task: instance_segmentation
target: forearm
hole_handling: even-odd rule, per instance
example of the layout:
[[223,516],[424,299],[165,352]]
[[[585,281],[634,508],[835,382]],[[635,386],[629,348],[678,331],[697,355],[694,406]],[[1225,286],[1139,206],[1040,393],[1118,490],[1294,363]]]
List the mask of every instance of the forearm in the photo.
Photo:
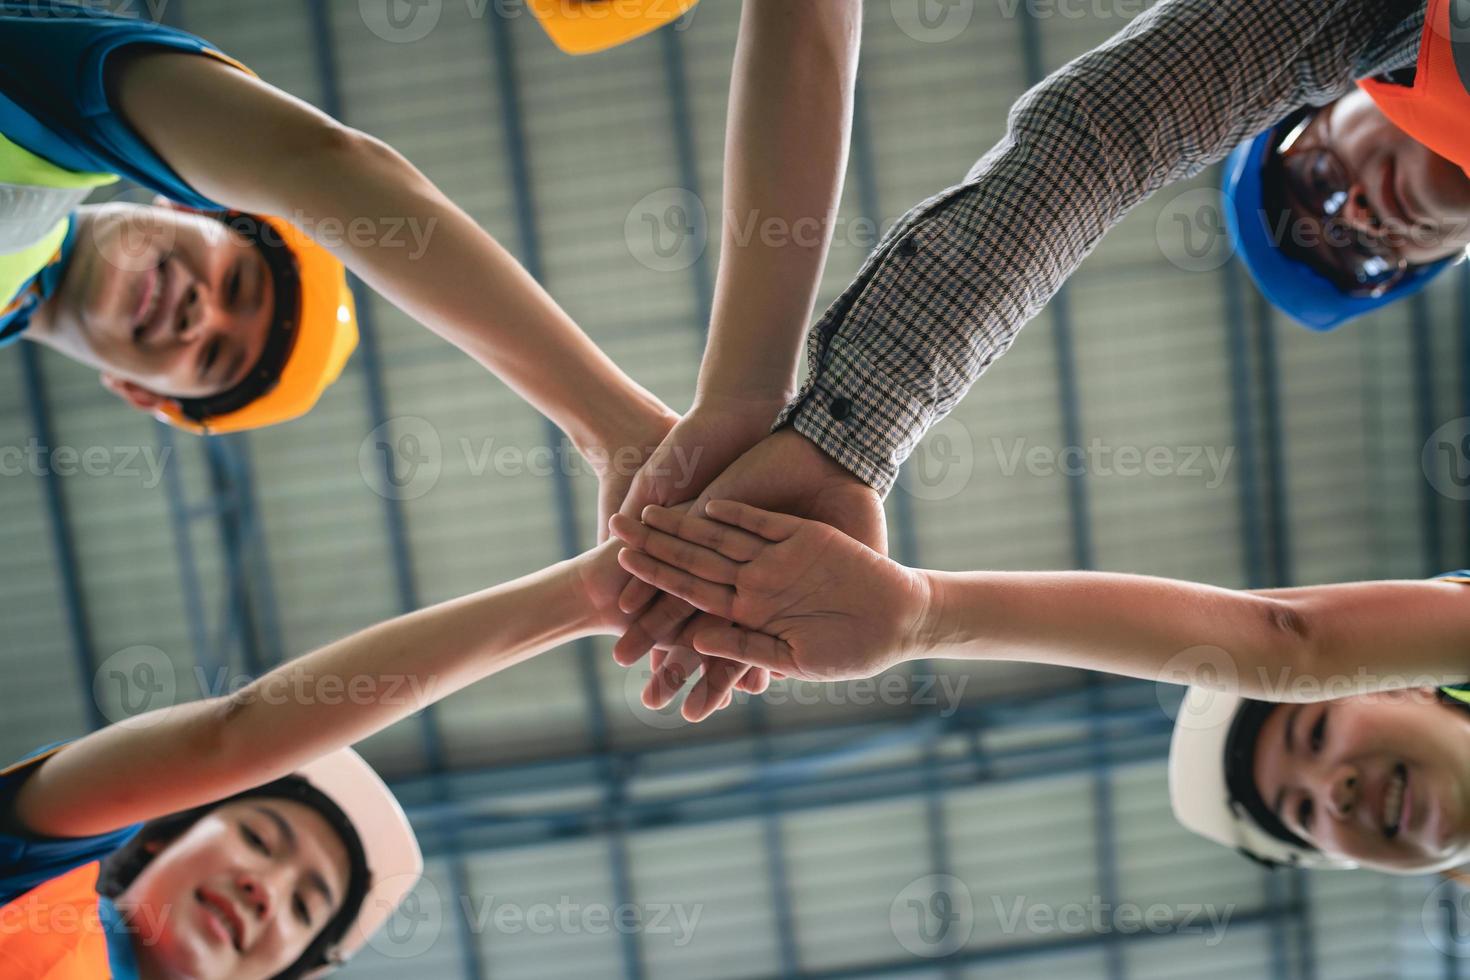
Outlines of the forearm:
[[1151,577],[1083,572],[1041,573],[927,573],[932,609],[912,656],[1023,661],[1081,668],[1164,682],[1216,684],[1232,687],[1245,696],[1278,701],[1321,700],[1357,692],[1439,684],[1464,679],[1470,672],[1470,599],[1463,585],[1440,582],[1377,582],[1254,593]]
[[298,225],[389,301],[478,360],[567,432],[580,448],[612,448],[621,434],[641,427],[630,422],[668,411],[615,366],[515,260],[401,155],[378,140],[341,125],[298,99],[215,59],[175,53],[143,53],[127,59],[115,70],[117,99],[127,119],[170,166],[202,196],[238,210],[277,215]]
[[[846,295],[825,316],[809,342],[810,387],[783,417],[864,480],[885,493],[923,433],[952,409],[984,371],[1010,348],[1020,329],[1047,303],[1103,236],[1143,200],[1168,183],[1190,177],[1302,104],[1327,101],[1348,89],[1355,77],[1413,59],[1414,28],[1394,27],[1412,5],[1363,0],[1165,0],[1134,20],[1123,33],[1056,72],[1024,96],[1011,111],[1007,136],[979,160],[962,183],[912,211],[893,230]],[[850,409],[841,417],[830,408],[835,401]]]
[[23,826],[51,836],[86,836],[211,802],[285,775],[312,759],[365,738],[476,681],[593,630],[593,612],[575,587],[573,559],[514,581],[382,623],[279,666],[233,694],[151,712],[94,733],[63,749],[30,777],[17,800],[16,813]]
[[701,395],[754,397],[781,402],[795,392],[797,360],[829,248],[847,160],[862,11],[857,0],[826,0],[819,4],[794,4],[786,0],[745,0],[732,77],[726,139],[721,258],[714,296],[710,336],[698,383]]
[[358,133],[347,144],[327,146],[328,160],[295,168],[287,195],[293,211],[304,218],[307,229],[364,227],[384,232],[401,226],[406,215],[409,233],[401,248],[372,237],[356,240],[350,235],[323,240],[352,271],[388,300],[475,358],[565,431],[581,449],[600,448],[615,453],[622,433],[639,431],[643,419],[668,413],[660,401],[630,378],[594,344],[515,259],[395,150]]

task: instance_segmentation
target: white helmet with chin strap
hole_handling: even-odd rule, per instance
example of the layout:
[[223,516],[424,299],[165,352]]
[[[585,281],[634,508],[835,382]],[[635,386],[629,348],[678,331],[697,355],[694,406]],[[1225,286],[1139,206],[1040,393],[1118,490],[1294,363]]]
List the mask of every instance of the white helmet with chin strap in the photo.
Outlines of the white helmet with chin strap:
[[1257,792],[1254,776],[1254,751],[1262,725],[1278,704],[1253,700],[1203,687],[1191,686],[1181,703],[1172,736],[1169,760],[1169,793],[1175,817],[1188,829],[1268,866],[1286,866],[1313,869],[1355,869],[1356,862],[1326,855],[1290,831]]
[[302,800],[318,808],[344,839],[352,867],[352,881],[343,905],[357,904],[352,918],[321,950],[307,950],[318,961],[302,975],[313,978],[327,974],[359,952],[390,917],[423,874],[423,860],[415,834],[397,799],[375,771],[354,750],[346,748],[327,754],[296,771],[293,775],[331,805],[323,807],[321,799]]

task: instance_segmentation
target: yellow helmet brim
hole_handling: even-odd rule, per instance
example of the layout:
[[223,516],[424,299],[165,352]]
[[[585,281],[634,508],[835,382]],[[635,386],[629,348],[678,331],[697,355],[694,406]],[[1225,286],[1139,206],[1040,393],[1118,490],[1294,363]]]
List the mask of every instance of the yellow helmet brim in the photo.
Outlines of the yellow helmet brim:
[[630,41],[672,23],[697,4],[699,0],[527,0],[529,7],[551,39],[562,51],[574,55],[596,53]]

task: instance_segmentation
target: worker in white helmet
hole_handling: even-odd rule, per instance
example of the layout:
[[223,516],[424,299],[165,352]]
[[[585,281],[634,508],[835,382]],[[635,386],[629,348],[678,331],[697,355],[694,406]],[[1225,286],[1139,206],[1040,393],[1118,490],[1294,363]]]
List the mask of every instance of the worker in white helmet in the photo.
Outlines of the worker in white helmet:
[[[1191,830],[1269,862],[1414,873],[1444,870],[1470,859],[1470,693],[1462,684],[1470,673],[1470,571],[1423,581],[1368,582],[1261,591],[1241,591],[1151,577],[1090,572],[940,572],[905,568],[827,525],[719,499],[707,505],[708,519],[655,507],[646,509],[642,522],[615,516],[612,531],[628,545],[619,560],[636,577],[725,621],[694,630],[687,651],[669,656],[649,698],[657,706],[673,699],[705,655],[812,681],[863,678],[911,659],[1003,659],[1055,664],[1191,685],[1177,720],[1170,763],[1171,792],[1179,819]],[[705,674],[685,701],[685,716],[696,721],[717,710],[719,688]]]
[[616,595],[626,580],[611,542],[574,558],[505,584],[394,619],[285,663],[231,695],[157,709],[32,756],[0,772],[0,975],[10,980],[163,980],[257,980],[316,976],[344,962],[365,944],[417,881],[423,866],[413,830],[389,789],[348,746],[493,673],[580,636],[620,631],[627,619],[616,608]]

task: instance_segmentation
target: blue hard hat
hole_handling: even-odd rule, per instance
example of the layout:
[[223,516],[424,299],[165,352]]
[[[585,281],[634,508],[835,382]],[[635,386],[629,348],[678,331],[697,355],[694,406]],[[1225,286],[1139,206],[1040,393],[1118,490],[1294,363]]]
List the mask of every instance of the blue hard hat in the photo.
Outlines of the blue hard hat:
[[1350,296],[1340,290],[1333,282],[1307,264],[1282,252],[1274,242],[1268,222],[1274,217],[1265,213],[1263,178],[1264,164],[1275,146],[1279,127],[1274,127],[1233,150],[1224,163],[1223,193],[1226,199],[1225,219],[1233,248],[1246,267],[1261,293],[1273,306],[1307,328],[1319,331],[1331,330],[1352,319],[1416,293],[1454,261],[1454,257],[1430,264],[1412,267],[1403,279],[1376,297]]

